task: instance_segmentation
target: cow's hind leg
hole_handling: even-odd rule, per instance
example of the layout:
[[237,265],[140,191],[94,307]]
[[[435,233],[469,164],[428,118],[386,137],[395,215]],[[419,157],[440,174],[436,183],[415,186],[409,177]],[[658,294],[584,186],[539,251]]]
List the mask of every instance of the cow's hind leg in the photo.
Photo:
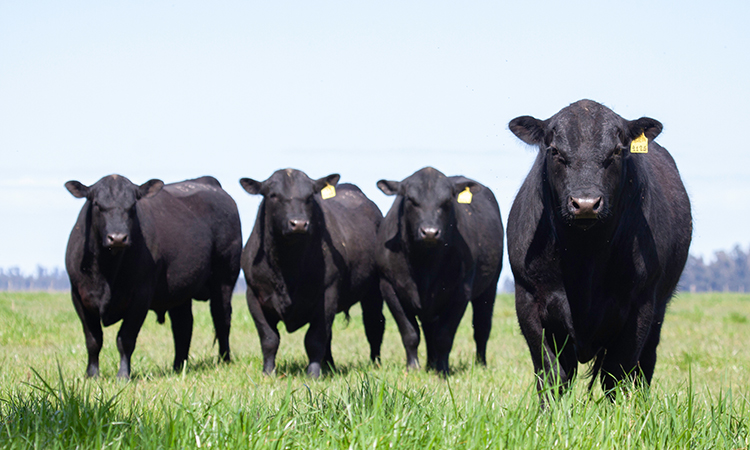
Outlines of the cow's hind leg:
[[175,371],[180,371],[183,367],[188,358],[192,335],[193,325],[192,300],[188,300],[181,305],[169,310],[169,313],[175,348],[175,354],[173,366]]
[[225,362],[230,362],[230,348],[229,339],[231,323],[232,307],[231,302],[234,284],[225,284],[221,285],[212,292],[210,303],[211,313],[215,330],[215,334],[219,344],[219,359]]
[[380,293],[376,286],[376,292],[369,292],[362,298],[361,303],[364,328],[370,347],[370,358],[372,362],[380,363],[380,353],[385,326],[385,318],[382,312],[383,301]]
[[486,367],[486,353],[487,343],[490,335],[492,323],[492,317],[496,293],[494,285],[491,288],[476,298],[472,300],[474,338],[476,346],[476,354],[477,362]]
[[72,297],[75,309],[82,323],[88,356],[88,363],[86,373],[86,377],[97,377],[99,374],[99,356],[103,343],[103,335],[100,318],[97,311],[90,311],[84,308],[80,297],[74,288],[72,291]]

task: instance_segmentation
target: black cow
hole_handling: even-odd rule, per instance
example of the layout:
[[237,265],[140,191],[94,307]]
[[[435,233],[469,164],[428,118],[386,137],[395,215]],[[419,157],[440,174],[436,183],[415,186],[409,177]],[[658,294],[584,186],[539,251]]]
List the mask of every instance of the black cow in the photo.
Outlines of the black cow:
[[371,360],[379,359],[384,327],[384,320],[374,257],[376,233],[382,218],[380,210],[356,186],[349,184],[336,185],[340,176],[336,173],[314,181],[298,169],[277,170],[267,181],[259,182],[245,177],[239,181],[247,193],[263,195],[251,235],[243,251],[242,266],[247,282],[247,303],[258,330],[264,361],[263,373],[272,374],[275,369],[275,358],[279,344],[278,322],[283,321],[288,331],[292,332],[309,323],[305,344],[309,360],[307,374],[318,378],[322,370],[334,369],[331,347],[331,329],[336,313],[348,310],[356,301],[361,301],[364,326],[371,350]]
[[156,311],[159,323],[163,323],[166,311],[170,316],[175,346],[174,370],[179,370],[188,358],[193,322],[191,299],[209,300],[221,359],[230,360],[229,338],[231,315],[231,294],[239,273],[242,240],[238,210],[235,203],[214,178],[206,177],[165,185],[161,180],[150,180],[139,187],[120,175],[110,175],[88,187],[75,180],[64,184],[74,197],[87,199],[68,240],[66,267],[70,278],[73,303],[82,322],[88,353],[87,376],[99,375],[99,355],[103,340],[101,323],[107,326],[123,321],[117,337],[117,345],[121,358],[118,378],[130,378],[130,362],[138,334],[149,310]]
[[582,100],[567,107],[543,122],[527,115],[510,121],[510,130],[524,142],[539,147],[538,155],[512,206],[508,223],[508,250],[515,281],[516,308],[521,330],[528,344],[538,379],[538,388],[543,401],[547,393],[556,395],[569,386],[577,370],[577,364],[594,360],[590,390],[600,372],[603,389],[611,396],[618,381],[627,380],[650,383],[656,361],[656,349],[667,304],[673,294],[686,260],[692,232],[690,204],[674,161],[668,152],[653,141],[663,128],[659,121],[645,117],[629,122],[606,107],[590,100]]
[[428,366],[445,375],[449,372],[449,356],[457,328],[469,301],[472,301],[474,334],[477,350],[477,361],[486,366],[486,345],[489,337],[497,283],[502,268],[503,226],[497,201],[490,190],[475,181],[459,176],[447,177],[434,168],[426,167],[400,182],[381,180],[376,185],[387,195],[398,195],[379,230],[378,266],[381,273],[381,292],[398,325],[406,351],[407,367],[414,368],[419,366],[417,351],[420,339],[420,333],[416,318],[420,320],[426,340]]

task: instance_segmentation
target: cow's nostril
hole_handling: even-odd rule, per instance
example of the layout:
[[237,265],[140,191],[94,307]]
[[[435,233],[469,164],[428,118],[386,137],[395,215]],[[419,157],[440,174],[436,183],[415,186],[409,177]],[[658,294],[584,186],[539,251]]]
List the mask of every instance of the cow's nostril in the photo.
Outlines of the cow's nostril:
[[588,197],[575,198],[570,196],[569,203],[569,210],[576,218],[585,219],[595,219],[601,209],[603,204],[602,197],[600,196],[596,198]]
[[420,234],[423,239],[429,240],[433,240],[437,239],[440,233],[439,229],[435,227],[420,227]]
[[108,245],[113,246],[125,246],[128,242],[128,235],[124,233],[111,233],[107,235],[107,241]]
[[291,219],[289,222],[291,230],[296,233],[297,232],[303,232],[307,231],[309,224],[309,222],[305,220],[295,219]]

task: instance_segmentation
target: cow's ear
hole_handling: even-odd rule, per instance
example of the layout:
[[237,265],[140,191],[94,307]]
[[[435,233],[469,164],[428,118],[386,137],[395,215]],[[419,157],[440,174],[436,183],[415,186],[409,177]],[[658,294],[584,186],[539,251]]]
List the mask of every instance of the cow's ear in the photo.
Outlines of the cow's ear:
[[661,132],[664,126],[658,121],[648,117],[641,117],[641,118],[628,122],[628,137],[632,140],[643,134],[650,140],[655,139]]
[[455,184],[455,195],[459,194],[469,187],[469,191],[473,194],[475,194],[481,191],[483,187],[483,185],[471,180],[460,182]]
[[526,143],[532,145],[538,145],[544,142],[545,132],[545,122],[530,116],[520,116],[510,121],[509,128],[516,136]]
[[89,192],[89,188],[78,181],[72,180],[65,183],[65,186],[72,195],[77,198],[84,198],[88,197]]
[[316,193],[320,191],[327,186],[336,186],[340,179],[340,174],[332,174],[325,177],[319,179],[314,182],[314,190]]
[[245,191],[252,195],[256,195],[261,193],[262,186],[262,182],[257,181],[253,179],[247,178],[241,178],[240,181],[241,186],[243,187]]
[[137,192],[137,199],[154,197],[158,192],[162,189],[164,185],[163,181],[156,179],[151,179],[138,187]]
[[401,183],[398,181],[393,181],[381,179],[377,183],[377,187],[385,194],[390,196],[399,194],[401,187]]

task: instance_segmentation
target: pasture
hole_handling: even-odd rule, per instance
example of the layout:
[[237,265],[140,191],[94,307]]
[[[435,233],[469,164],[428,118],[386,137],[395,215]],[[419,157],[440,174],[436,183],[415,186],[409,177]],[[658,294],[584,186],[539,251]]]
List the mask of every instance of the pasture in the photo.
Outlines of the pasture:
[[[519,331],[511,295],[498,295],[487,353],[488,368],[476,367],[469,310],[463,318],[451,356],[452,375],[446,380],[424,370],[406,372],[403,346],[390,313],[385,312],[387,322],[381,367],[371,366],[358,304],[351,310],[351,322],[340,315],[334,325],[333,354],[339,373],[313,381],[305,376],[304,330],[289,335],[282,330],[275,378],[261,376],[262,360],[256,331],[242,296],[235,296],[231,336],[232,364],[218,364],[208,304],[194,301],[195,325],[188,368],[179,374],[172,371],[173,345],[169,324],[158,325],[152,312],[141,330],[133,358],[133,380],[125,384],[115,379],[119,359],[114,341],[119,324],[105,329],[100,380],[84,379],[86,352],[80,323],[67,293],[0,293],[0,448],[518,448],[749,448],[750,436],[750,294],[682,294],[673,300],[666,317],[652,389],[621,389],[614,404],[605,399],[598,385],[590,396],[586,389],[588,378],[579,376],[573,391],[544,411],[539,410],[528,349]],[[420,363],[425,363],[424,340],[420,345]]]

